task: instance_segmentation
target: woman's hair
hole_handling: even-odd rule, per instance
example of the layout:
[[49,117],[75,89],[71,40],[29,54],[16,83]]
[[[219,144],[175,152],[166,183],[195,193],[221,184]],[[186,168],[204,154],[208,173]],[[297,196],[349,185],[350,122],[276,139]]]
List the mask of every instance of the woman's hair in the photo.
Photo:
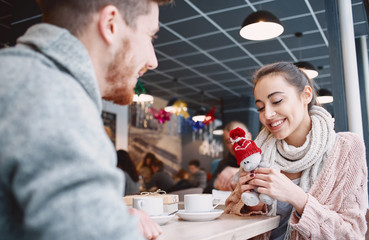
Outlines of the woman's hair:
[[92,15],[98,12],[106,6],[109,5],[113,5],[117,7],[127,25],[134,29],[136,26],[137,17],[148,13],[150,9],[150,3],[155,2],[161,5],[172,2],[172,0],[37,0],[43,14],[43,21],[49,23],[68,29],[73,35],[79,35],[91,20]]
[[188,172],[184,169],[180,169],[175,176],[175,178],[182,179],[180,180],[186,179],[187,176],[188,178]]
[[313,105],[318,105],[316,98],[317,94],[311,79],[308,78],[307,75],[292,63],[288,62],[279,62],[267,65],[259,69],[254,75],[253,82],[255,87],[259,80],[268,75],[280,75],[284,77],[287,81],[290,84],[296,88],[298,93],[302,93],[306,85],[307,86],[311,86],[313,95],[311,101],[308,105],[308,110],[310,110]]
[[117,153],[117,167],[121,169],[127,173],[131,177],[133,181],[137,182],[139,179],[139,177],[135,167],[128,153],[124,150],[118,150]]
[[[146,154],[143,160],[143,166],[151,166],[154,162],[158,161],[157,157],[152,153],[150,152]],[[146,159],[148,159],[149,158],[151,160],[149,165],[146,164]]]

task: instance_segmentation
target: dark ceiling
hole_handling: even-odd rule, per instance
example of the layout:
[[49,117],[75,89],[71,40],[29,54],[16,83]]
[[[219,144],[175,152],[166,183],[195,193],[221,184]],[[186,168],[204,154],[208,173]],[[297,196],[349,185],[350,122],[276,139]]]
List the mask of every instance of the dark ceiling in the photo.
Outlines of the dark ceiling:
[[[212,105],[219,107],[220,99],[234,99],[252,95],[251,77],[255,70],[266,64],[278,61],[308,61],[319,70],[319,75],[315,80],[315,84],[318,89],[323,88],[331,89],[331,79],[329,61],[329,55],[324,0],[176,0],[174,6],[163,6],[160,10],[160,30],[154,43],[159,64],[158,68],[145,74],[142,78],[143,85],[154,95],[168,100],[173,97],[177,97],[188,103],[190,108],[195,109],[205,105],[209,110]],[[20,1],[0,0],[0,34],[2,43],[7,42],[11,44],[11,38],[5,39],[9,34],[18,35],[24,31],[25,27],[40,21],[41,15],[33,0]],[[279,18],[284,28],[282,35],[274,39],[263,41],[251,41],[241,38],[239,34],[240,26],[246,16],[257,10],[265,10],[271,12]],[[367,24],[364,5],[362,0],[352,0],[355,36],[368,35]],[[299,32],[303,33],[301,37],[294,36]]]
[[[256,69],[266,64],[278,61],[308,61],[319,70],[319,75],[315,80],[316,89],[324,88],[331,89],[331,81],[326,21],[325,16],[324,0],[185,0],[181,1],[177,0],[174,6],[166,6],[161,8],[160,17],[161,28],[155,44],[159,67],[143,76],[144,83],[153,95],[168,99],[174,96],[181,98],[188,102],[190,106],[207,105],[207,107],[219,103],[219,98],[235,98],[252,95],[252,89],[251,78]],[[279,18],[285,30],[279,38],[263,41],[252,41],[243,39],[239,34],[240,27],[244,19],[255,10],[265,10],[271,12]],[[367,25],[364,5],[361,0],[352,0],[355,36],[367,35]],[[299,32],[303,33],[302,38],[294,35]]]

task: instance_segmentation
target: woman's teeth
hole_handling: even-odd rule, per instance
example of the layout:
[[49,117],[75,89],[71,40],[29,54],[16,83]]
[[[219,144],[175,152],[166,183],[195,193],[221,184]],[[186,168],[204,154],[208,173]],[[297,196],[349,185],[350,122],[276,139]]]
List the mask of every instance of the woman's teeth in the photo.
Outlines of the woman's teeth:
[[274,123],[271,124],[272,127],[275,127],[283,123],[283,120],[279,120],[281,121],[278,121]]

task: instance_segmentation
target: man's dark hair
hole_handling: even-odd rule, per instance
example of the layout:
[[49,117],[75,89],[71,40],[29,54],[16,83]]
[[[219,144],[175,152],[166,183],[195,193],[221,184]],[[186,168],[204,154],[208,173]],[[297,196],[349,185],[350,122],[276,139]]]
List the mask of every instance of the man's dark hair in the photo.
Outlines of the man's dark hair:
[[200,161],[196,159],[194,159],[188,162],[190,163],[187,165],[193,165],[199,168],[200,166]]
[[135,28],[136,21],[137,17],[148,13],[150,9],[150,3],[155,2],[161,5],[172,2],[172,0],[37,0],[43,14],[43,21],[69,30],[74,35],[79,35],[91,20],[92,15],[98,12],[106,6],[109,5],[113,5],[118,8],[124,20],[130,28]]

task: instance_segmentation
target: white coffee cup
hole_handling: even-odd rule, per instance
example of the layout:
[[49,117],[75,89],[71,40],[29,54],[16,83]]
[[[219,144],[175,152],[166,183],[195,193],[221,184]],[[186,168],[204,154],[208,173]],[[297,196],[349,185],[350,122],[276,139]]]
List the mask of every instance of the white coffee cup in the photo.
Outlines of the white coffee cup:
[[188,212],[209,212],[213,210],[217,205],[213,207],[213,198],[212,194],[187,194],[185,195],[184,196],[184,203],[185,211]]
[[145,211],[149,216],[158,216],[163,214],[163,198],[159,197],[135,197],[137,198],[133,198],[133,208],[134,208]]

